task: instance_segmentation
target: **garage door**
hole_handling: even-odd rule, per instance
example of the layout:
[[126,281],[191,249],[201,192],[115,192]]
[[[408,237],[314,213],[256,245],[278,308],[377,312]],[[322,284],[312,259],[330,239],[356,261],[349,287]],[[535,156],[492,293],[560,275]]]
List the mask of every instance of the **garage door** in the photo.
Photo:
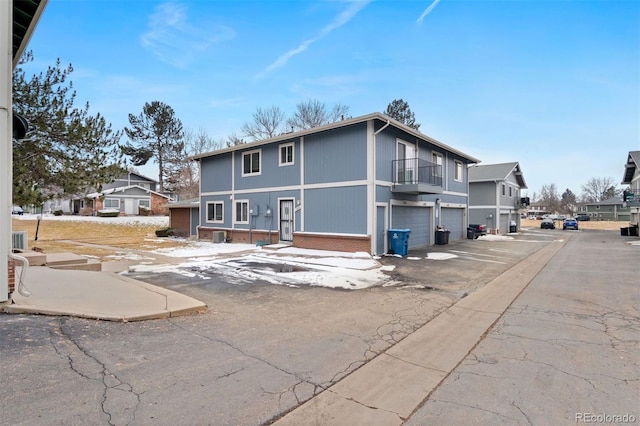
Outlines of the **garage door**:
[[430,239],[431,208],[426,207],[392,206],[392,227],[396,229],[410,229],[409,242],[409,248],[414,248],[429,245]]
[[441,208],[441,223],[444,227],[450,231],[449,240],[459,240],[466,237],[466,228],[463,223],[464,217],[464,209],[460,208]]
[[500,234],[507,234],[509,231],[509,222],[510,224],[509,218],[509,214],[500,214],[500,222],[499,226],[500,230]]

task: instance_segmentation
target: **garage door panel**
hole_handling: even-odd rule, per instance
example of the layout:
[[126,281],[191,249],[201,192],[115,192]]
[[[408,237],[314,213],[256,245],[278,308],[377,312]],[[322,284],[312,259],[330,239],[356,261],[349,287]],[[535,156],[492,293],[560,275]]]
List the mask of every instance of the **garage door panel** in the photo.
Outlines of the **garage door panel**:
[[409,240],[409,248],[414,248],[429,245],[431,232],[431,208],[425,207],[403,206],[393,206],[392,211],[392,227],[395,229],[410,229]]
[[444,227],[450,231],[449,240],[458,240],[462,239],[466,237],[466,228],[464,225],[464,209],[460,208],[441,208],[441,223]]

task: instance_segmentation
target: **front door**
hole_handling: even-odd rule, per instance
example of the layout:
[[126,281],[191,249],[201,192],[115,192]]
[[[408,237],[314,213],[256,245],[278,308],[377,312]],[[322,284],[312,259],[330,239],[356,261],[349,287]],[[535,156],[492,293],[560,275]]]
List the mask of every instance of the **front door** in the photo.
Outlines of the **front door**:
[[279,212],[280,232],[280,241],[293,241],[294,219],[294,204],[293,200],[289,199],[290,200],[280,200]]

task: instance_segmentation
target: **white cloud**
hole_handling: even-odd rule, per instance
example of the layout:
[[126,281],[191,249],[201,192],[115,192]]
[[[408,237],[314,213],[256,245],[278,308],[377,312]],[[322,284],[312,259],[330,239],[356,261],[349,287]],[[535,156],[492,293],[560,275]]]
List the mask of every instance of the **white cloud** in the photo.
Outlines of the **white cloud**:
[[185,68],[201,52],[205,51],[213,44],[233,38],[236,34],[231,28],[219,25],[201,24],[196,25],[189,22],[187,18],[187,7],[176,3],[164,3],[155,8],[148,21],[148,29],[141,37],[141,43],[143,47],[150,51],[162,61],[179,68]]
[[336,29],[346,24],[364,8],[364,7],[373,0],[357,0],[348,2],[348,7],[335,17],[329,24],[322,28],[316,36],[306,40],[301,43],[296,47],[288,51],[279,57],[262,71],[262,72],[255,77],[260,78],[272,71],[283,66],[293,57],[307,50],[312,44],[326,36]]
[[417,23],[421,23],[424,19],[435,7],[439,2],[441,0],[434,0],[432,4],[423,12],[417,20]]

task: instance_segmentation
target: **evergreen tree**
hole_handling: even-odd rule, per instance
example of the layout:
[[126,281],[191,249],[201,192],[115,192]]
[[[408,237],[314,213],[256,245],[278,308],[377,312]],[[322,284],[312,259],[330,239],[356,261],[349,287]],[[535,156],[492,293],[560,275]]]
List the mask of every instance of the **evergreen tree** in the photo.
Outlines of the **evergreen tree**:
[[[71,65],[63,68],[58,59],[54,66],[49,66],[47,71],[28,77],[22,67],[18,65],[13,74],[13,111],[28,120],[29,128],[24,139],[13,141],[13,203],[20,205],[41,205],[44,201],[57,197],[73,197],[100,190],[101,183],[110,182],[123,171],[119,143],[122,133],[113,129],[100,114],[90,116],[88,103],[81,108],[75,107],[76,95],[69,77],[73,70]],[[21,61],[21,66],[33,60],[32,52],[27,52]]]
[[125,131],[130,140],[123,148],[123,153],[131,157],[133,165],[138,166],[144,165],[152,158],[157,162],[159,170],[159,191],[164,192],[164,181],[166,176],[174,171],[173,165],[180,162],[184,156],[183,127],[181,121],[175,117],[175,111],[168,105],[158,101],[144,104],[142,113],[137,116],[129,114],[129,122],[131,127],[125,127]]
[[386,115],[416,130],[419,130],[420,124],[415,123],[415,114],[411,110],[408,103],[402,99],[396,99],[389,103],[384,113]]

